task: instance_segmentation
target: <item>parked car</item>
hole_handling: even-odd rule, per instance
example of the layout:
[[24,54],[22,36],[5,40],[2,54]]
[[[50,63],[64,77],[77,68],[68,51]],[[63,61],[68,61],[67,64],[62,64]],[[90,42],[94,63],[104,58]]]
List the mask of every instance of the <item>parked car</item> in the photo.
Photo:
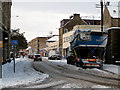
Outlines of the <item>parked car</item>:
[[48,58],[48,59],[53,60],[61,60],[63,58],[58,54],[54,54],[56,55],[53,55],[49,57]]
[[33,59],[34,57],[34,61],[42,61],[42,57],[41,54],[34,54]]

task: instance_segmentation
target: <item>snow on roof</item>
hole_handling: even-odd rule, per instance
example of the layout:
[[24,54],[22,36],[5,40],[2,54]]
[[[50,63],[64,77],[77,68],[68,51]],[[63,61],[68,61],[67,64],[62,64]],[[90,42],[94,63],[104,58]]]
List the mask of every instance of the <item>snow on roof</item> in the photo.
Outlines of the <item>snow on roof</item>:
[[108,9],[110,13],[111,17],[116,18],[120,18],[120,6],[118,7],[114,7],[110,6],[109,8],[108,6]]
[[95,17],[97,16],[82,16],[81,18],[84,20],[101,20],[101,17],[99,16]]
[[27,50],[31,49],[30,45],[26,50]]
[[47,40],[47,42],[59,41],[59,36],[55,36]]

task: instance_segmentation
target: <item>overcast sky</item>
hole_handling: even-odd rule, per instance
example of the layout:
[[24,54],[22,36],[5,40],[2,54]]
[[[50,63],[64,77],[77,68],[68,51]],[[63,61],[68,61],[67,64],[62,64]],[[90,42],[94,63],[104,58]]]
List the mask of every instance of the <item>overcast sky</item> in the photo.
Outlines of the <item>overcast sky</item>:
[[[75,13],[80,14],[80,16],[87,16],[92,17],[94,16],[98,18],[100,17],[100,8],[96,8],[95,4],[98,3],[99,5],[100,0],[13,0],[12,7],[12,26],[11,24],[12,29],[15,29],[20,28],[20,33],[25,32],[25,36],[28,41],[29,41],[35,38],[36,37],[44,36],[45,35],[49,35],[49,32],[52,31],[53,31],[53,34],[59,34],[58,29],[60,26],[60,21],[63,19],[69,19],[69,16],[73,15]],[[113,1],[117,2],[120,0],[111,0]],[[106,0],[109,1],[111,1],[110,0]]]

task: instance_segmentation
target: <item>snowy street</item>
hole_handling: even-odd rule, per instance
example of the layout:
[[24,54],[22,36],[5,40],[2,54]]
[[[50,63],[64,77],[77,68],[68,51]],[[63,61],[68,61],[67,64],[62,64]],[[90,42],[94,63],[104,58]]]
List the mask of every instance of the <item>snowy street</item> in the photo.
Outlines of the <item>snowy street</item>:
[[48,60],[47,57],[43,57],[43,61],[38,61],[34,62],[32,59],[28,59],[27,57],[25,58],[20,58],[16,59],[16,71],[14,74],[13,65],[13,61],[2,66],[2,88],[16,88],[20,87],[29,88],[105,88],[118,87],[119,84],[118,79],[118,78],[120,74],[118,72],[118,68],[120,68],[120,66],[114,65],[104,65],[103,70],[102,70],[95,68],[89,69],[91,68],[83,69],[80,67],[75,67],[77,66],[67,64],[66,59],[58,60]]
[[[54,88],[107,88],[118,87],[119,85],[118,79],[119,77],[118,72],[116,73],[114,72],[114,73],[109,70],[111,66],[113,66],[114,71],[119,70],[118,69],[118,67],[116,65],[105,65],[105,68],[106,70],[102,70],[94,68],[90,69],[89,68],[85,69],[83,69],[80,67],[75,67],[77,66],[67,64],[66,60],[65,59],[61,60],[49,60],[45,59],[44,61],[40,62],[33,62],[33,67],[38,71],[43,72],[49,74],[51,78],[45,83],[44,84],[49,86],[47,87],[42,86],[44,85],[39,85],[32,87],[29,88],[40,88],[38,87],[47,88],[49,87]],[[57,84],[56,82],[60,81],[58,82],[61,82]],[[53,86],[48,84],[51,84],[52,82]],[[104,67],[102,68],[104,69]],[[54,83],[56,84],[53,84]]]
[[11,87],[16,87],[16,86],[18,87],[22,85],[24,86],[28,85],[32,85],[33,84],[42,82],[44,80],[49,77],[49,75],[40,73],[41,72],[36,71],[32,68],[32,64],[33,60],[26,58],[22,59],[24,58],[20,58],[16,59],[16,71],[14,74],[13,64],[14,62],[13,61],[10,63],[6,63],[6,64],[2,66],[2,88]]

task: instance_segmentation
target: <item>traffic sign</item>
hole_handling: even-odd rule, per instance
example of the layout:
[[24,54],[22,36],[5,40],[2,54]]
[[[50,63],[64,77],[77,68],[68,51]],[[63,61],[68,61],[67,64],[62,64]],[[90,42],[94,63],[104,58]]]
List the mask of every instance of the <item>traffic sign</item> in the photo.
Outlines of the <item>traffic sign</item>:
[[18,44],[18,40],[11,40],[11,44],[13,45],[17,45]]

